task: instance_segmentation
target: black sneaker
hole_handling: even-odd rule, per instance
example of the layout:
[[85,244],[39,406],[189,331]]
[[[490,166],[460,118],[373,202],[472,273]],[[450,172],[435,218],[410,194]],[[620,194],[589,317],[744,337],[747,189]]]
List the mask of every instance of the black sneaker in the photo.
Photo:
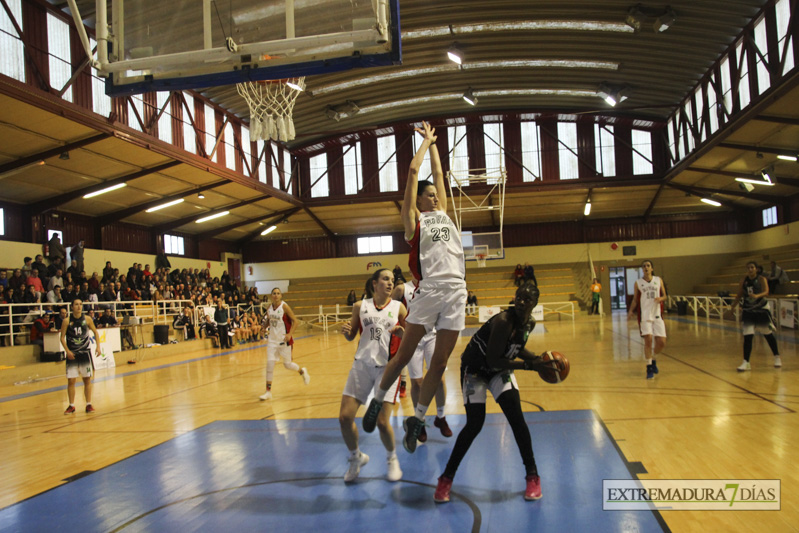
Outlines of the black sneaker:
[[651,365],[653,373],[656,374],[660,373],[659,372],[658,367],[657,369],[656,361],[653,359],[652,365]]
[[376,426],[378,416],[382,407],[381,403],[373,398],[370,403],[363,417],[362,424],[363,430],[368,433],[373,432]]
[[646,368],[646,378],[649,379],[654,379],[654,375],[655,373],[653,369],[653,365],[647,365]]
[[425,423],[414,416],[410,416],[404,420],[403,424],[406,434],[403,440],[403,445],[406,451],[410,453],[414,453],[416,449],[420,431],[424,424]]

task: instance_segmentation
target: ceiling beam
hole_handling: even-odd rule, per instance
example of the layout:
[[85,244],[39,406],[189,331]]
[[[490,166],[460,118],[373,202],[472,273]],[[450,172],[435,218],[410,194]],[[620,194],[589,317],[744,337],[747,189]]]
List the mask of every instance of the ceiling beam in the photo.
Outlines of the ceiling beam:
[[647,223],[654,207],[658,199],[664,188],[665,183],[659,186],[656,192],[647,208],[644,213],[643,218],[644,223]]
[[780,148],[743,144],[722,142],[717,145],[720,148],[732,149],[778,155],[782,154],[791,155],[796,155],[797,151],[787,148]]
[[[265,225],[278,225],[298,212],[302,208],[296,207],[297,208],[292,208],[279,217],[274,218],[265,223]],[[257,230],[249,234],[236,242],[237,246],[241,247],[245,244],[257,238],[263,230],[259,227]]]
[[[718,191],[713,190],[711,193],[703,193],[697,188],[678,184],[671,182],[666,183],[668,186],[687,193],[694,196],[701,198],[709,197],[712,194],[716,194]],[[739,207],[732,202],[724,200],[720,200],[716,198],[711,198],[715,201],[717,201],[723,205],[735,209]]]
[[109,213],[98,218],[95,223],[101,227],[104,227],[138,213],[165,203],[177,200],[193,194],[197,194],[230,183],[226,180],[221,180],[209,184],[194,188],[169,196],[164,197],[127,208]]
[[249,205],[265,199],[270,198],[270,195],[262,195],[233,204],[213,209],[203,213],[198,213],[163,224],[151,227],[153,231],[158,234],[170,231],[201,218],[202,218],[226,211],[231,211],[235,209]]
[[86,195],[120,183],[124,183],[156,173],[182,164],[177,161],[170,161],[170,162],[115,178],[93,185],[76,190],[31,204],[31,215],[34,216],[56,208],[71,201],[82,197]]
[[314,221],[324,232],[328,238],[333,239],[335,238],[335,234],[307,207],[302,208]]
[[749,193],[742,191],[735,191],[715,189],[701,187],[681,185],[673,182],[669,182],[668,185],[677,189],[703,196],[708,196],[716,194],[750,199],[768,203],[781,202],[784,198],[784,196],[778,195],[773,196],[755,193]]
[[[725,176],[735,178],[739,177],[758,180],[762,178],[760,174],[751,174],[744,172],[737,172],[694,167],[690,167],[686,169],[686,171]],[[776,176],[771,176],[775,183],[795,187],[799,187],[799,178],[792,178]]]
[[28,156],[0,165],[0,175],[13,171],[28,165],[34,164],[40,161],[43,161],[52,157],[59,156],[63,153],[85,147],[111,137],[108,134],[102,133],[90,137],[35,154]]
[[764,115],[758,115],[755,120],[774,123],[799,126],[799,118],[783,117]]
[[272,218],[284,215],[288,213],[292,214],[300,208],[291,208],[280,211],[274,212],[269,215],[251,218],[201,233],[193,235],[198,241],[212,238],[238,228],[244,226],[257,222],[263,221],[267,218],[273,217]]

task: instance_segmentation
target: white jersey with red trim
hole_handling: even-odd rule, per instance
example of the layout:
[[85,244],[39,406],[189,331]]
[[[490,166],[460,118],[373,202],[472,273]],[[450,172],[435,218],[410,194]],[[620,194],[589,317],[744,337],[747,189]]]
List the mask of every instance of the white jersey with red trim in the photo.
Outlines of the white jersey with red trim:
[[651,321],[662,317],[663,303],[654,300],[661,296],[662,279],[654,275],[648,283],[643,277],[638,279],[635,283],[640,293],[639,304],[639,321]]
[[409,242],[411,249],[409,260],[409,266],[414,278],[419,280],[419,287],[435,283],[452,283],[465,286],[465,271],[464,254],[460,234],[457,228],[448,215],[442,211],[421,212],[413,237]]
[[[267,312],[269,323],[268,344],[273,345],[278,345],[284,342],[285,336],[291,328],[291,322],[284,310],[284,306],[285,302],[281,302],[280,306],[276,309],[271,305],[268,307]],[[287,344],[293,346],[293,337]]]
[[383,366],[387,364],[389,358],[390,340],[391,336],[390,329],[398,324],[400,311],[402,303],[396,300],[389,300],[387,304],[381,308],[377,308],[372,298],[368,298],[361,301],[359,317],[360,321],[360,339],[355,356],[355,360],[362,360],[376,366]]

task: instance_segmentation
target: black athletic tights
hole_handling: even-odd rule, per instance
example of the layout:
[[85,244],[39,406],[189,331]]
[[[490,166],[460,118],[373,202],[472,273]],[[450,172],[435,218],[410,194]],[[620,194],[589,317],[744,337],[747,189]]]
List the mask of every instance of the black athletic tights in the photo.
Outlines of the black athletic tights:
[[[749,362],[753,344],[753,339],[754,335],[744,335],[744,344],[743,348],[744,354],[744,359]],[[779,353],[777,343],[775,338],[773,334],[769,334],[767,335],[763,335],[772,351],[773,355],[777,356]]]
[[[533,452],[529,430],[525,422],[520,403],[519,390],[513,389],[500,395],[497,401],[506,417],[511,427],[525,466],[527,475],[538,475]],[[465,426],[458,435],[455,445],[443,475],[449,478],[453,478],[461,462],[476,436],[480,433],[485,419],[486,409],[484,403],[466,405],[467,421]]]

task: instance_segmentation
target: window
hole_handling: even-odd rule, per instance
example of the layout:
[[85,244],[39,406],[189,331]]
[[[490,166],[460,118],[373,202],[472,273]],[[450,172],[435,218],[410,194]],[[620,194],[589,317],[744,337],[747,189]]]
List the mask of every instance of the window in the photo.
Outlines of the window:
[[234,132],[233,125],[229,120],[225,126],[224,133],[225,163],[226,167],[232,170],[236,170],[236,156]]
[[391,236],[378,236],[374,237],[360,237],[357,239],[358,255],[378,253],[389,253],[393,252],[393,240]]
[[51,240],[54,235],[58,236],[62,244],[64,244],[64,242],[63,231],[59,230],[48,230],[47,235],[47,241]]
[[[419,171],[418,180],[432,180],[432,172],[430,158],[430,152],[428,149],[424,155],[424,159]],[[419,149],[423,141],[423,137],[415,131],[412,137],[412,145],[414,156]]]
[[701,83],[694,93],[694,103],[696,111],[697,120],[696,121],[696,129],[699,134],[699,141],[704,142],[707,136],[707,132],[704,126],[704,117],[705,109]]
[[361,149],[360,142],[356,142],[353,146],[345,148],[343,158],[345,195],[356,194],[362,189],[363,185],[361,155]]
[[[0,8],[0,73],[4,74],[20,81],[25,81],[24,51],[24,46],[5,10]],[[21,0],[7,0],[6,3],[19,26],[22,27],[22,15]]]
[[711,75],[711,76],[707,86],[707,95],[708,105],[707,110],[709,118],[710,129],[709,134],[715,133],[719,128],[719,122],[716,91],[715,74]]
[[0,207],[0,236],[4,236],[5,234],[5,229],[4,225],[5,221],[4,214],[4,209]]
[[668,141],[668,145],[669,151],[672,161],[678,161],[676,148],[675,127],[675,123],[678,123],[679,110],[674,118],[669,120],[667,123]]
[[652,137],[651,132],[633,129],[632,134],[633,160],[633,175],[649,174],[653,174],[652,153]]
[[596,163],[596,168],[597,172],[604,176],[616,176],[615,161],[615,139],[613,135],[613,126],[596,124],[595,123],[594,128]]
[[281,184],[280,175],[278,171],[278,163],[277,163],[279,154],[277,146],[271,143],[265,147],[264,160],[271,165],[272,179],[272,186],[281,191]]
[[[207,155],[211,153],[216,143],[216,120],[214,108],[207,104],[205,104],[205,118],[204,122],[205,132],[205,146]],[[217,162],[217,153],[215,150],[211,159],[213,162]]]
[[788,27],[790,20],[790,4],[789,0],[778,0],[776,4],[776,20],[777,24],[778,50],[780,54],[785,54],[785,62],[782,75],[794,68],[794,57],[791,37],[788,34]]
[[184,248],[184,238],[177,236],[165,234],[163,238],[164,244],[165,253],[172,255],[185,255]]
[[540,134],[538,126],[535,122],[521,122],[521,129],[522,162],[524,167],[523,172],[523,181],[530,182],[540,178],[541,172]]
[[723,96],[723,102],[726,113],[731,113],[733,108],[732,95],[732,87],[729,56],[725,55],[720,63],[721,79],[721,88]]
[[311,195],[313,198],[329,196],[328,172],[327,159],[327,154],[324,152],[309,159],[310,173]]
[[577,132],[576,123],[570,122],[559,122],[557,130],[558,134],[560,174],[560,179],[576,179],[579,177],[578,168],[579,163],[577,153]]
[[776,206],[774,206],[763,210],[763,228],[767,227],[778,224],[777,217],[777,210]]
[[739,83],[738,88],[740,104],[741,109],[745,108],[749,104],[751,99],[749,83],[748,62],[747,54],[743,46],[743,42],[741,40],[736,46],[736,55],[739,66]]
[[758,88],[758,94],[763,94],[771,85],[770,73],[768,68],[769,54],[767,43],[766,24],[765,16],[754,26],[754,44],[760,53],[755,53],[757,82]]
[[286,191],[288,194],[292,194],[292,184],[291,180],[292,174],[292,166],[291,155],[288,150],[283,150],[283,166],[284,178],[286,186]]
[[145,121],[144,108],[144,103],[141,95],[133,95],[128,102],[128,124],[133,130],[142,131],[142,127],[140,123]]
[[[468,150],[466,136],[466,129],[465,124],[447,127],[448,139],[448,144],[450,148],[450,168],[452,173],[458,176],[461,181],[461,185],[465,186],[469,184],[467,176],[469,168]],[[454,181],[450,185],[455,186]]]
[[183,145],[184,150],[193,154],[197,154],[197,144],[196,133],[192,123],[194,112],[194,108],[193,104],[194,100],[191,95],[184,93],[183,95],[187,105],[183,110]]
[[396,145],[394,135],[388,135],[377,139],[379,175],[379,184],[381,192],[398,191],[398,182],[396,152]]
[[695,138],[691,126],[693,118],[693,106],[692,101],[690,98],[685,101],[684,108],[684,126],[685,138],[688,145],[686,154],[692,152],[695,147]]
[[[248,127],[242,124],[241,127],[241,146],[243,154],[242,157],[246,164],[242,163],[242,172],[247,173],[249,167],[249,172],[251,172],[253,164],[251,152],[251,144]],[[260,181],[265,182],[265,173],[264,175],[264,179]]]
[[[96,70],[92,70],[92,89],[93,111],[105,117],[109,116],[111,112],[111,98],[105,94],[105,83],[104,79],[99,77]],[[90,46],[94,49],[98,43],[92,38],[90,38]]]
[[[48,13],[47,18],[48,45],[50,80],[50,84],[52,88],[59,91],[68,83],[72,75],[71,59],[70,34],[69,25],[50,13]],[[73,101],[72,90],[71,85],[62,96],[65,100]]]
[[165,108],[158,120],[158,138],[163,141],[172,144],[172,114],[171,103],[167,103],[170,99],[170,92],[158,92],[156,95],[158,108],[155,113],[159,113],[162,108]]
[[[503,159],[504,149],[504,145],[503,128],[501,123],[488,123],[483,125],[485,154],[486,174],[490,176],[500,175],[504,168],[504,163]],[[497,183],[497,178],[490,178],[486,180],[488,184],[493,184]]]

